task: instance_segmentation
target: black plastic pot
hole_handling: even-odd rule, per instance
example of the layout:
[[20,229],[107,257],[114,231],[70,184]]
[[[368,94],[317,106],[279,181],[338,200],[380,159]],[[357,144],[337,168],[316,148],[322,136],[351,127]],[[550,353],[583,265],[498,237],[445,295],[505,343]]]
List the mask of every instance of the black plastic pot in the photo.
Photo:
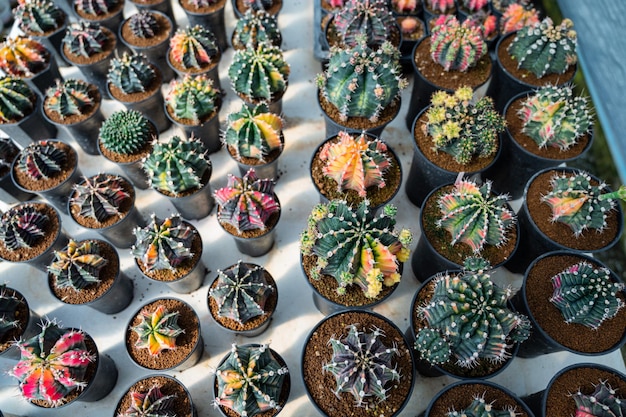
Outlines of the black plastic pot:
[[219,107],[213,117],[198,125],[191,125],[182,123],[175,119],[169,112],[167,103],[164,103],[163,112],[172,124],[176,126],[187,137],[194,137],[200,139],[209,154],[217,152],[222,148],[222,144],[220,134]]
[[[27,309],[27,316],[25,322],[27,323],[21,330],[21,334],[15,339],[23,340],[27,340],[40,333],[41,329],[39,325],[41,321],[41,317],[31,309],[26,299],[22,293],[13,288],[6,287],[6,290],[10,292],[14,292],[17,297],[22,299],[26,305]],[[19,361],[21,355],[19,349],[13,344],[7,348],[0,352],[0,357],[9,360]]]
[[168,199],[183,218],[187,220],[198,219],[202,219],[208,216],[211,212],[215,204],[215,201],[212,195],[211,187],[208,179],[205,184],[203,184],[201,188],[188,195],[182,196],[170,196],[160,192],[159,190],[156,190],[159,194]]
[[[242,177],[247,173],[249,169],[254,169],[256,174],[258,178],[267,178],[276,181],[278,180],[278,165],[280,154],[279,157],[270,162],[264,164],[258,165],[248,165],[244,163],[240,162],[233,157],[233,160],[237,163],[239,172]],[[232,157],[230,153],[228,154]],[[282,148],[281,153],[282,155]]]
[[209,29],[214,34],[217,45],[223,53],[228,47],[228,40],[225,27],[225,16],[224,14],[225,6],[212,13],[199,13],[191,11],[181,6],[187,17],[189,26],[199,25]]
[[8,136],[12,139],[22,148],[26,147],[35,141],[44,139],[57,138],[57,128],[53,125],[47,122],[43,117],[41,113],[41,106],[40,104],[41,98],[37,93],[36,101],[33,106],[32,112],[24,117],[20,121],[13,123],[0,123],[0,129]]
[[171,62],[170,53],[171,49],[169,46],[165,56],[167,64],[170,68],[176,75],[178,78],[183,79],[187,75],[195,76],[200,75],[204,75],[212,81],[213,88],[217,91],[221,91],[221,82],[219,76],[219,62],[221,59],[221,55],[218,59],[218,62],[213,66],[202,71],[185,71],[178,68]]
[[84,152],[90,155],[99,155],[98,147],[97,143],[99,130],[104,120],[104,116],[101,110],[101,101],[96,103],[97,108],[93,114],[87,118],[78,122],[70,124],[58,123],[51,120],[46,113],[44,108],[42,107],[41,113],[47,122],[56,126],[58,130],[63,130],[77,143]]
[[16,203],[35,199],[38,195],[28,192],[26,192],[16,186],[11,177],[10,172],[7,172],[4,176],[0,177],[0,200],[8,204],[12,204]]

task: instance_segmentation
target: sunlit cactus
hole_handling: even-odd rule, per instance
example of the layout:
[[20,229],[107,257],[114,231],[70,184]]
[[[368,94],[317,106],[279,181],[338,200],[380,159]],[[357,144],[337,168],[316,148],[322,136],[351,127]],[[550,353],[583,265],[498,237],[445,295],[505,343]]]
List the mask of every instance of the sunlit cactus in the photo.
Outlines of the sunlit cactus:
[[249,8],[244,15],[238,20],[232,36],[232,40],[233,48],[238,49],[243,49],[248,47],[253,48],[257,48],[259,43],[269,43],[280,48],[282,41],[282,35],[278,25],[277,18],[263,10],[255,11]]
[[154,356],[165,350],[174,350],[176,347],[176,337],[185,332],[178,324],[179,311],[169,312],[164,305],[160,304],[152,312],[147,308],[142,309],[139,314],[141,321],[136,326],[132,326],[131,330],[137,334],[138,338],[134,347],[141,349],[147,349],[150,354]]
[[19,297],[11,290],[7,290],[6,284],[0,284],[0,341],[5,341],[5,338],[10,331],[21,328],[21,324],[19,314],[16,314],[20,308],[27,308],[23,298]]
[[63,250],[54,252],[54,259],[47,269],[50,274],[55,277],[55,286],[58,288],[70,288],[76,291],[80,291],[90,286],[100,282],[100,273],[102,269],[108,262],[105,258],[100,255],[100,246],[97,242],[87,240],[79,242],[71,238],[68,244]]
[[611,387],[607,381],[600,380],[595,386],[595,390],[591,395],[584,394],[579,390],[571,395],[576,403],[576,417],[616,417],[626,415],[626,399],[617,396],[617,390]]
[[111,59],[107,76],[108,82],[120,90],[125,94],[139,93],[144,92],[150,88],[157,78],[157,74],[154,68],[145,55],[141,54],[131,54],[124,52],[121,57]]
[[16,164],[16,169],[25,174],[30,178],[34,180],[42,180],[52,178],[60,174],[68,160],[68,152],[59,146],[53,141],[42,140],[31,144],[22,150],[19,155]]
[[63,44],[71,54],[88,58],[103,51],[109,38],[101,26],[96,23],[80,20],[68,26],[63,39]]
[[93,86],[84,80],[69,78],[65,80],[56,79],[56,84],[46,90],[46,96],[45,105],[47,110],[55,113],[62,119],[74,115],[83,115],[95,106],[96,102],[91,93]]
[[392,28],[396,26],[395,20],[391,12],[388,7],[386,0],[347,0],[342,7],[334,14],[333,25],[342,41],[344,47],[352,47],[359,43],[358,36],[364,36],[368,45],[374,47],[380,45],[389,38]]
[[140,10],[136,13],[130,16],[128,23],[130,30],[135,37],[149,39],[155,36],[159,29],[159,24],[153,12],[149,10],[146,9]]
[[107,14],[111,12],[117,7],[121,0],[73,0],[74,6],[77,11],[88,15],[101,16]]
[[23,32],[35,34],[44,34],[58,29],[65,19],[65,13],[51,0],[28,0],[26,1],[20,1],[13,12],[19,27]]
[[171,417],[175,416],[174,403],[175,405],[176,395],[164,395],[158,385],[153,385],[147,392],[130,391],[131,402],[129,408],[123,412],[117,415],[117,417]]
[[446,412],[446,417],[515,417],[519,415],[516,411],[515,407],[508,406],[503,409],[497,409],[493,404],[486,401],[483,394],[481,395],[476,395],[474,396],[471,404],[466,408],[460,411],[454,410]]
[[210,30],[199,25],[178,28],[174,35],[170,40],[171,57],[174,62],[186,69],[194,68],[197,69],[204,68],[216,62],[220,56],[220,52],[213,34]]
[[12,38],[7,38],[0,46],[0,69],[7,75],[23,78],[30,78],[46,68],[50,62],[51,57],[50,53],[44,45],[35,39],[28,37],[17,36]]
[[140,111],[130,110],[120,110],[113,113],[103,122],[99,131],[99,139],[103,147],[109,151],[125,155],[134,154],[145,148],[148,143],[153,140],[153,136],[156,132],[151,123]]
[[436,13],[443,14],[448,13],[454,10],[455,4],[455,0],[424,0],[427,8],[432,11]]
[[15,206],[4,212],[2,216],[3,220],[0,225],[0,240],[9,251],[18,250],[24,248],[31,248],[43,239],[50,221],[49,217],[40,211],[32,204],[27,203]]
[[536,9],[524,7],[523,5],[516,3],[512,3],[507,7],[500,20],[500,28],[502,35],[523,29],[524,28],[534,26],[540,22],[539,17],[539,13]]
[[238,156],[254,158],[263,161],[272,151],[282,148],[283,144],[281,139],[283,130],[283,119],[278,115],[270,112],[269,107],[264,103],[251,107],[243,104],[239,111],[233,112],[228,115],[226,128],[223,134],[223,140],[226,145],[231,146],[235,149]]
[[188,75],[181,79],[174,79],[170,84],[170,90],[166,96],[165,101],[174,116],[179,119],[192,121],[195,124],[199,124],[215,111],[221,105],[221,93],[218,89],[214,88],[212,79],[203,74],[194,76]]
[[74,194],[70,199],[70,204],[80,208],[79,214],[81,216],[93,219],[101,223],[114,216],[123,217],[124,215],[121,211],[122,204],[128,201],[132,198],[130,193],[126,191],[122,185],[123,178],[114,175],[101,173],[91,177],[83,177],[82,181],[73,185]]
[[13,123],[21,119],[33,111],[36,100],[36,93],[30,88],[26,82],[21,79],[10,76],[5,76],[0,79],[0,123]]
[[476,65],[482,57],[486,54],[488,49],[483,37],[481,29],[467,20],[460,23],[456,17],[452,15],[440,15],[431,30],[430,41],[430,53],[433,61],[440,64],[445,71],[458,71],[465,72]]

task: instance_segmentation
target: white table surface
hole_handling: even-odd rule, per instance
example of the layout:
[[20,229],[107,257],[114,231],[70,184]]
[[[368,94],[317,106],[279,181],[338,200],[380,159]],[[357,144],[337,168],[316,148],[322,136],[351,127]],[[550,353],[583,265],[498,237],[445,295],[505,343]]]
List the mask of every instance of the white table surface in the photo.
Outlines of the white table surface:
[[[289,401],[280,415],[284,417],[312,417],[320,415],[309,402],[301,379],[300,356],[305,339],[314,325],[323,318],[313,305],[310,289],[301,270],[299,260],[299,238],[311,209],[319,201],[307,169],[313,150],[324,138],[324,123],[315,98],[314,75],[322,69],[313,55],[313,2],[306,0],[286,0],[279,19],[285,57],[291,67],[288,89],[283,99],[285,149],[279,161],[280,176],[275,189],[284,210],[277,227],[275,247],[267,254],[256,259],[238,253],[232,238],[226,234],[217,223],[215,212],[200,221],[192,221],[202,236],[204,247],[203,259],[209,271],[203,286],[190,294],[172,293],[167,286],[150,282],[140,275],[127,249],[119,250],[122,268],[134,281],[134,299],[129,307],[116,315],[106,315],[88,307],[63,305],[49,293],[44,273],[25,265],[0,263],[0,280],[24,293],[36,314],[58,319],[65,327],[81,327],[94,338],[100,350],[113,358],[119,371],[118,381],[112,392],[100,401],[92,403],[78,402],[58,410],[41,410],[20,398],[16,380],[5,373],[16,363],[0,357],[0,410],[23,416],[68,416],[73,413],[93,417],[111,417],[119,399],[132,382],[151,373],[139,368],[128,357],[123,344],[124,331],[131,314],[147,301],[167,295],[177,297],[191,304],[200,316],[205,347],[204,356],[196,366],[181,372],[167,372],[183,382],[190,392],[199,415],[203,417],[220,415],[211,404],[213,397],[210,374],[233,343],[266,342],[284,358],[290,370],[292,385]],[[236,337],[219,329],[210,317],[206,303],[208,287],[218,270],[233,264],[240,259],[264,266],[276,279],[279,291],[278,306],[269,329],[260,336],[252,338]],[[598,357],[589,357],[566,353],[556,353],[533,359],[515,358],[506,370],[490,380],[508,388],[520,396],[543,390],[554,373],[568,365],[581,362],[601,363],[624,372],[625,368],[620,351]],[[403,331],[409,326],[411,300],[419,285],[409,267],[404,269],[402,281],[393,296],[373,310],[388,317]],[[382,138],[389,143],[401,158],[405,184],[413,153],[411,136],[405,126],[404,116],[408,107],[412,85],[404,91],[401,113],[384,131]],[[450,377],[425,378],[416,374],[416,383],[409,403],[402,413],[402,417],[415,417],[426,408],[431,397],[454,379]],[[391,202],[398,207],[397,226],[410,228],[414,235],[413,250],[419,237],[418,208],[408,201],[403,188]],[[137,190],[137,207],[146,216],[153,212],[162,218],[175,211],[172,205],[153,190]],[[210,156],[213,166],[211,184],[213,191],[227,184],[227,173],[238,174],[237,166],[224,149]],[[223,56],[219,67],[222,86],[227,93],[220,117],[223,126],[227,114],[241,106],[228,81],[227,72],[234,51],[230,47]],[[80,166],[84,175],[90,176],[100,172],[122,173],[117,167],[98,156],[89,156],[78,149]],[[97,238],[101,236],[78,226],[68,217],[62,214],[63,227],[74,239]],[[519,288],[521,277],[500,269],[493,274],[499,281]],[[236,21],[229,0],[225,11],[227,36],[232,33]],[[106,117],[121,107],[116,102],[104,100],[103,111]],[[175,15],[179,26],[186,25],[186,18],[177,2],[173,0]],[[82,77],[75,69],[61,68],[63,76]],[[178,133],[171,129],[161,135],[164,140]],[[125,17],[134,12],[134,6],[126,4]],[[68,139],[61,133],[59,139]]]

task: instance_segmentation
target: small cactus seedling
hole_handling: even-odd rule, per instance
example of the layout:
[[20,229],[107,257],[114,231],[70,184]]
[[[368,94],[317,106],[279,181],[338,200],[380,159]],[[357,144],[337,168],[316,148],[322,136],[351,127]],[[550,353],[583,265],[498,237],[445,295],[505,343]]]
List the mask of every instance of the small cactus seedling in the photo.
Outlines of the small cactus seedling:
[[112,12],[116,8],[120,2],[120,0],[73,0],[75,9],[80,13],[88,15],[99,16],[105,15]]
[[460,0],[460,4],[465,10],[470,12],[471,14],[486,10],[488,6],[488,0]]
[[128,24],[131,32],[135,37],[146,39],[154,38],[159,29],[159,24],[154,14],[150,10],[145,9],[139,11],[131,16],[128,20]]
[[322,173],[337,182],[337,191],[341,193],[351,189],[357,191],[359,196],[366,197],[367,188],[374,186],[380,188],[385,186],[384,174],[392,164],[386,154],[387,148],[386,144],[377,138],[372,138],[362,133],[358,135],[352,134],[341,130],[337,135],[339,142],[327,142],[320,150],[319,158],[325,162]]
[[65,19],[65,15],[61,9],[55,5],[52,0],[29,0],[27,1],[20,1],[18,5],[14,10],[14,14],[19,27],[23,32],[28,33],[42,35],[58,29]]
[[235,49],[243,49],[248,47],[257,49],[259,43],[268,43],[280,48],[282,41],[282,35],[278,26],[277,18],[263,10],[259,11],[248,9],[244,15],[238,20],[233,33],[232,44]]
[[430,10],[438,14],[444,14],[448,13],[453,10],[454,10],[455,6],[455,0],[425,0],[425,6]]
[[103,122],[99,131],[99,138],[103,147],[108,150],[119,154],[128,155],[135,154],[142,150],[153,138],[155,131],[151,123],[140,111],[130,110],[120,110],[115,112]]
[[287,366],[282,366],[274,357],[268,345],[246,345],[240,346],[233,344],[230,353],[217,369],[215,374],[218,390],[214,403],[216,407],[220,406],[228,408],[243,416],[253,416],[271,410],[279,410],[283,407],[279,403],[281,389],[288,371]]
[[356,39],[360,36],[365,36],[367,44],[372,47],[380,45],[390,37],[391,29],[396,27],[396,23],[392,13],[388,8],[386,0],[347,0],[343,7],[336,12],[333,19],[333,24],[342,41],[344,47],[354,47],[359,41]]
[[455,183],[452,190],[441,195],[438,200],[441,216],[436,223],[437,227],[443,228],[451,234],[451,245],[461,242],[466,244],[476,253],[480,253],[487,244],[498,247],[506,243],[508,230],[516,223],[516,215],[508,205],[509,198],[508,194],[493,195],[491,189],[492,183],[488,180],[481,186],[470,180],[462,179]]
[[138,336],[135,346],[140,349],[147,349],[151,356],[157,355],[166,349],[173,350],[176,348],[176,337],[185,331],[178,326],[178,321],[179,311],[169,312],[164,305],[159,304],[153,312],[143,309],[139,314],[141,320],[138,325],[132,327],[131,330],[135,332]]
[[344,294],[348,285],[357,284],[368,298],[374,298],[383,290],[383,285],[387,287],[395,285],[401,279],[400,264],[408,259],[410,252],[409,248],[412,238],[411,232],[405,228],[399,232],[394,230],[397,209],[390,205],[385,206],[378,216],[369,208],[369,200],[365,199],[356,209],[348,206],[345,201],[332,201],[327,204],[320,204],[315,207],[308,219],[308,227],[300,236],[301,251],[303,255],[317,255],[317,263],[308,273],[312,279],[319,279],[322,274],[333,276],[337,281],[338,285],[337,291],[340,295]]
[[93,219],[101,223],[114,216],[121,218],[126,214],[121,212],[121,206],[133,197],[122,187],[123,178],[113,175],[101,173],[91,177],[83,177],[83,180],[73,186],[74,193],[70,200],[70,204],[80,207],[79,215]]
[[37,210],[35,206],[31,204],[22,204],[11,208],[4,212],[2,217],[4,221],[0,225],[0,241],[2,241],[7,249],[12,250],[17,250],[23,248],[31,248],[43,239],[50,221],[47,215]]
[[69,78],[64,81],[57,79],[55,86],[51,87],[46,90],[46,96],[45,105],[47,110],[55,113],[62,119],[74,115],[81,115],[85,114],[97,104],[91,93],[93,86],[84,80]]
[[501,18],[500,25],[500,30],[502,35],[516,31],[521,30],[526,27],[530,27],[539,24],[539,12],[533,8],[527,8],[520,4],[516,3],[511,3],[506,9]]
[[399,352],[397,346],[386,346],[382,340],[385,332],[375,327],[369,332],[358,330],[357,325],[351,323],[348,327],[348,332],[346,336],[338,339],[331,337],[329,343],[333,351],[332,359],[323,366],[323,371],[331,373],[336,380],[336,387],[333,391],[336,396],[340,398],[340,393],[345,392],[352,394],[357,407],[368,408],[386,400],[392,381],[400,381],[400,375],[392,361]]
[[63,39],[63,44],[72,55],[88,58],[94,56],[95,54],[103,52],[109,38],[101,26],[96,23],[80,20],[68,26]]
[[155,141],[152,152],[143,159],[143,168],[148,176],[150,186],[156,190],[177,196],[186,191],[198,189],[204,185],[206,180],[206,174],[211,172],[211,164],[206,154],[204,146],[200,140],[196,138],[183,139],[178,136],[174,136],[166,143]]
[[486,401],[483,394],[474,396],[471,404],[463,410],[459,411],[453,410],[446,413],[446,417],[511,417],[515,417],[520,414],[515,411],[515,407],[507,407],[504,409],[496,409],[493,404]]
[[218,217],[219,222],[231,225],[239,231],[254,230],[265,230],[268,226],[268,221],[274,213],[280,212],[280,206],[273,191],[275,183],[272,179],[258,178],[253,168],[250,168],[243,177],[238,177],[229,173],[227,186],[216,190],[214,194],[216,202],[219,206]]
[[16,315],[16,311],[21,307],[25,306],[25,301],[19,297],[12,291],[7,289],[5,284],[0,284],[0,342],[5,342],[5,338],[12,329],[20,329],[21,327],[20,319]]
[[50,53],[43,44],[36,40],[28,37],[17,36],[13,38],[7,38],[0,46],[0,68],[5,74],[21,78],[30,78],[46,68],[50,61],[51,57]]
[[196,125],[200,124],[204,121],[214,112],[219,109],[221,102],[221,92],[213,87],[213,80],[203,74],[194,76],[187,75],[182,79],[174,79],[170,84],[170,90],[165,99],[165,101],[172,114],[177,118],[183,120],[190,120]]
[[494,109],[493,100],[489,97],[483,97],[476,102],[472,102],[473,90],[469,87],[461,87],[452,93],[438,91],[433,94],[431,100],[431,105],[426,112],[427,122],[422,128],[425,134],[430,137],[436,150],[448,153],[461,165],[467,164],[475,158],[485,158],[494,155],[498,148],[498,134],[504,130],[506,123],[503,117]]
[[121,58],[115,58],[111,59],[107,76],[108,82],[126,94],[146,92],[157,79],[157,74],[145,55],[141,54],[131,54],[124,52]]
[[107,263],[106,259],[100,255],[100,247],[97,242],[88,240],[81,242],[70,239],[67,247],[60,251],[55,251],[55,258],[52,263],[48,266],[48,272],[55,277],[55,284],[57,288],[70,288],[76,291],[80,291],[92,285],[100,282],[99,276],[102,269]]
[[404,14],[411,14],[415,13],[418,7],[422,2],[418,0],[391,0],[392,9],[399,13]]
[[137,227],[134,231],[136,238],[136,242],[131,249],[131,253],[137,260],[147,271],[168,270],[173,270],[184,261],[192,257],[191,247],[196,231],[182,220],[180,216],[175,214],[163,220],[158,219],[155,214],[152,214],[150,222],[145,228]]
[[81,390],[87,386],[85,377],[89,364],[95,361],[95,357],[87,349],[85,342],[87,335],[83,332],[75,329],[65,330],[53,322],[42,323],[41,333],[29,339],[16,342],[21,356],[20,361],[11,369],[10,374],[18,379],[21,393],[24,398],[30,402],[37,401],[44,401],[55,407],[62,405],[67,395],[76,390]]
[[595,386],[595,390],[591,395],[584,394],[579,390],[575,393],[571,394],[575,402],[577,410],[575,416],[578,417],[614,417],[626,415],[626,399],[618,397],[616,390],[611,387],[607,381],[601,381]]
[[57,146],[55,142],[43,140],[34,143],[28,146],[21,151],[16,164],[16,169],[22,172],[34,180],[40,180],[52,178],[61,173],[68,160],[68,153],[62,148]]
[[283,126],[283,121],[279,115],[270,112],[269,108],[264,102],[251,108],[244,103],[239,111],[230,113],[228,117],[226,128],[223,135],[223,140],[226,145],[231,146],[236,150],[236,154],[240,157],[246,157],[253,158],[263,161],[272,151],[283,148],[282,136]]
[[131,402],[129,408],[122,413],[116,417],[171,417],[177,415],[173,407],[177,395],[164,395],[158,385],[154,385],[146,392],[130,391]]
[[179,28],[170,40],[171,57],[173,62],[181,66],[185,69],[189,69],[193,68],[197,69],[206,68],[219,60],[220,52],[212,32],[200,25],[196,25],[183,28]]
[[275,288],[267,283],[265,276],[265,270],[261,266],[239,262],[225,270],[218,270],[217,284],[209,290],[209,296],[217,302],[219,309],[218,313],[220,317],[226,317],[243,324],[255,317],[265,315],[265,304],[270,295],[275,292]]
[[28,85],[24,80],[11,76],[5,76],[0,79],[0,124],[5,123],[13,123],[21,119],[33,111],[36,100],[36,94]]
[[534,140],[540,148],[555,147],[564,151],[575,145],[581,137],[589,132],[593,123],[592,113],[587,98],[582,96],[575,96],[571,86],[565,85],[560,87],[550,85],[538,89],[524,101],[518,115],[524,124],[522,131]]
[[618,296],[624,291],[625,285],[621,282],[616,282],[611,279],[611,273],[607,268],[594,266],[584,261],[570,266],[552,278],[553,294],[550,300],[560,311],[566,323],[578,323],[593,329],[599,328],[604,321],[617,315],[620,309],[624,307],[624,300]]
[[256,48],[249,48],[236,50],[228,70],[228,76],[235,93],[248,97],[252,101],[265,101],[270,102],[284,93],[286,89],[291,68],[284,58],[282,50],[278,47],[261,42]]
[[442,66],[445,71],[458,71],[465,72],[476,65],[482,57],[486,54],[488,49],[483,37],[481,28],[471,23],[468,19],[460,23],[454,15],[441,15],[437,19],[431,31],[430,39],[431,39],[430,51],[432,60]]
[[570,66],[577,62],[576,48],[577,36],[573,28],[573,22],[565,17],[560,24],[555,26],[550,18],[546,17],[540,22],[532,26],[526,27],[518,31],[508,49],[509,54],[518,62],[518,68],[526,69],[532,72],[538,79],[548,74],[564,74]]
[[399,50],[388,42],[384,42],[380,47],[373,49],[366,44],[364,36],[354,47],[345,49],[331,48],[329,57],[329,61],[326,71],[317,75],[316,80],[317,85],[323,97],[338,109],[342,121],[346,121],[350,117],[364,117],[373,122],[377,122],[382,111],[399,99],[401,91],[408,85],[407,79],[403,78],[401,68],[399,64]]
[[[475,367],[480,359],[486,359],[495,362],[502,362],[511,356],[506,350],[512,342],[521,342],[529,337],[530,323],[526,317],[511,311],[506,305],[513,293],[510,288],[500,288],[491,281],[490,277],[484,270],[490,267],[487,261],[469,258],[465,264],[465,270],[457,274],[445,273],[434,278],[434,287],[432,299],[427,303],[418,307],[418,315],[428,323],[417,332],[415,346],[423,359],[435,364],[444,364],[455,358],[457,365],[467,368]],[[449,356],[444,356],[447,351]]]

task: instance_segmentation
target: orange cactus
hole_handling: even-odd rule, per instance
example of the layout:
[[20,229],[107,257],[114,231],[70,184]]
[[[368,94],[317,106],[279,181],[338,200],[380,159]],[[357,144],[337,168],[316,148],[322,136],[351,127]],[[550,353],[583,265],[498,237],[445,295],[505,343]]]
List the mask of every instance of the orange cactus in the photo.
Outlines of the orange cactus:
[[30,78],[46,67],[50,59],[50,54],[43,44],[31,38],[18,36],[14,38],[7,38],[0,46],[0,69],[9,75],[21,78]]

